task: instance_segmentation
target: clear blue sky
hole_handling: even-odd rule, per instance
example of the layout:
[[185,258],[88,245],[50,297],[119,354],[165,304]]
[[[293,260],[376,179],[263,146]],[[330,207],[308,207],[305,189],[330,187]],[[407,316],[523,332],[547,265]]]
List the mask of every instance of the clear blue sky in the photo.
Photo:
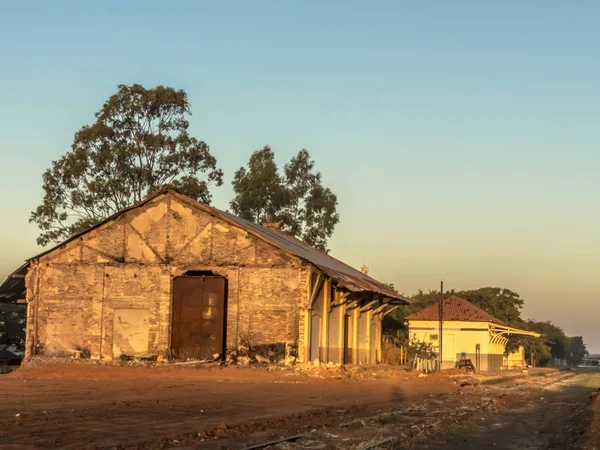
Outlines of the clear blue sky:
[[570,334],[583,334],[590,349],[600,353],[600,207],[600,129],[600,3],[551,1],[509,2],[247,2],[109,2],[3,2],[0,18],[0,205],[0,278],[37,251],[35,227],[26,223],[30,212],[41,200],[41,175],[48,164],[68,150],[75,130],[93,121],[93,115],[120,84],[168,85],[187,90],[192,106],[191,133],[209,143],[226,175],[226,185],[214,192],[215,206],[225,209],[231,196],[230,183],[234,170],[244,163],[252,151],[269,143],[281,164],[304,146],[312,153],[327,185],[339,196],[341,221],[330,244],[334,255],[357,267],[365,260],[375,278],[393,282],[405,294],[437,287],[442,277],[448,287],[502,286],[518,291],[526,300],[525,316],[556,322]]

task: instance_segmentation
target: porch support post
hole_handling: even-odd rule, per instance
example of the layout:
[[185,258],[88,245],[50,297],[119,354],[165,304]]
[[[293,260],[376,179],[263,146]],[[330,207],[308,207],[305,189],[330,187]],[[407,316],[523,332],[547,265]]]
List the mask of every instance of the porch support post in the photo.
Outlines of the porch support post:
[[372,326],[371,322],[372,318],[372,309],[371,311],[370,309],[366,311],[366,321],[365,321],[367,326],[366,335],[366,360],[367,364],[372,364],[371,357],[371,330]]
[[353,363],[358,365],[359,351],[359,338],[358,340],[359,332],[358,328],[359,326],[359,320],[360,308],[356,307],[353,311],[353,338],[352,336],[353,342]]
[[328,278],[326,278],[323,283],[324,297],[323,308],[321,332],[321,360],[324,362],[329,362],[329,346],[328,344],[330,312],[331,296],[331,280]]
[[346,331],[345,329],[346,303],[347,302],[343,302],[339,308],[339,331],[340,329],[339,335],[338,348],[339,356],[338,354],[340,364],[344,364],[344,343],[345,345],[344,339]]

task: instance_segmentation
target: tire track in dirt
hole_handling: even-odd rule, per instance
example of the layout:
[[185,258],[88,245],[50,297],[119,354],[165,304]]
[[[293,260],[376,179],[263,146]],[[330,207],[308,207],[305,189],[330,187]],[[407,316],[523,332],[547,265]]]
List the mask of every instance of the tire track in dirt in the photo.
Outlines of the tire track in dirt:
[[587,413],[591,389],[576,385],[579,374],[570,374],[540,385],[540,390],[534,390],[502,412],[494,414],[468,426],[443,435],[439,435],[430,442],[425,442],[415,447],[420,450],[447,449],[480,449],[484,448],[505,449],[527,449],[531,450],[542,449],[574,449],[580,447],[581,436],[587,428],[589,420]]

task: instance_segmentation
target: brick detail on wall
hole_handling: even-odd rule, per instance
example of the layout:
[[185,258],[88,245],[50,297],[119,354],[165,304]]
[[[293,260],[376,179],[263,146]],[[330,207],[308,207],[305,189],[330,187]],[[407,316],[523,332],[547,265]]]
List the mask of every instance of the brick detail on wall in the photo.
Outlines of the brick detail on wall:
[[[194,208],[169,195],[158,197],[137,210],[133,209],[32,262],[27,278],[28,317],[27,334],[27,354],[69,355],[79,351],[96,359],[109,359],[129,348],[140,356],[168,356],[170,343],[172,288],[173,279],[190,271],[208,271],[227,279],[227,315],[225,328],[226,348],[235,349],[244,334],[260,344],[288,342],[297,346],[301,325],[302,309],[306,302],[309,265],[241,229]],[[115,310],[127,315],[125,326],[139,329],[118,330],[117,342],[114,334]],[[139,342],[147,333],[148,339],[147,348]],[[145,310],[143,317],[139,318],[135,310]]]
[[293,326],[289,321],[290,312],[286,310],[279,310],[264,309],[252,311],[250,316],[249,335],[252,343],[257,345],[264,344],[270,344],[290,341],[294,341]]

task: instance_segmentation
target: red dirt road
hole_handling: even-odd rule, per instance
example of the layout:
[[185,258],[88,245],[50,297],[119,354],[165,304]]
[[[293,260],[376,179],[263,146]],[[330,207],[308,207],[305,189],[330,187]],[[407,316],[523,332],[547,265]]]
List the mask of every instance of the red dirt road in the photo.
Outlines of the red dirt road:
[[223,421],[230,426],[293,415],[297,417],[307,413],[334,408],[356,407],[366,410],[384,405],[398,406],[409,399],[455,391],[457,387],[448,378],[438,377],[417,378],[400,372],[375,380],[355,379],[316,379],[295,371],[269,372],[265,370],[232,368],[188,369],[169,367],[141,368],[80,364],[48,364],[25,367],[0,379],[0,441],[2,448],[95,448],[160,446],[161,439],[172,439],[180,435],[214,429]]

